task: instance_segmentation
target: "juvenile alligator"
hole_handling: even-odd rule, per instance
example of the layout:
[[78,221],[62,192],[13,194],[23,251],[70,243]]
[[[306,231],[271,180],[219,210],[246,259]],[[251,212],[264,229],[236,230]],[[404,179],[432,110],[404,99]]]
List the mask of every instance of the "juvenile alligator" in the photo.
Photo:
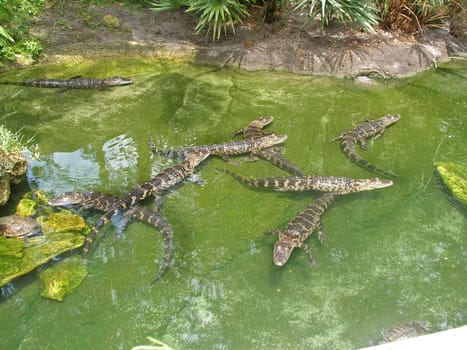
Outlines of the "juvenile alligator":
[[[277,152],[272,148],[268,148],[260,150],[251,152],[254,155],[270,162],[274,165],[294,175],[303,175],[303,172],[299,169],[292,163],[288,160],[283,157]],[[244,140],[252,140],[257,139],[271,133],[265,132],[263,128],[273,122],[274,118],[271,116],[267,116],[265,117],[260,117],[254,120],[244,128],[239,129],[232,134],[232,137],[242,133]]]
[[99,230],[110,220],[112,216],[126,211],[138,202],[150,196],[158,197],[164,191],[172,187],[194,173],[196,166],[209,156],[209,152],[192,152],[187,154],[186,159],[182,162],[164,170],[149,181],[144,183],[132,190],[129,194],[112,205],[111,209],[107,210],[94,226],[88,236],[83,248],[84,254],[88,253],[90,247]]
[[0,84],[13,85],[17,85],[33,87],[46,88],[58,88],[57,93],[61,93],[69,89],[81,89],[98,88],[102,88],[132,84],[133,80],[121,77],[111,77],[102,79],[84,78],[80,78],[80,76],[76,76],[67,80],[51,79],[28,80],[23,82],[0,82]]
[[[132,218],[145,222],[155,227],[162,235],[164,239],[164,246],[165,250],[164,259],[160,267],[159,272],[153,282],[158,281],[167,270],[171,264],[173,256],[174,244],[174,237],[172,228],[165,218],[156,211],[142,206],[136,205],[124,214],[127,219]],[[49,205],[54,206],[66,207],[75,206],[85,210],[89,209],[107,212],[121,199],[119,197],[99,192],[66,192],[56,196],[48,202]]]
[[381,118],[374,120],[365,120],[363,124],[359,125],[355,129],[347,131],[343,131],[335,138],[330,141],[333,142],[339,140],[341,141],[341,146],[343,151],[351,160],[364,167],[377,173],[394,177],[400,177],[375,166],[362,158],[355,150],[355,145],[359,143],[362,149],[367,149],[367,144],[366,139],[371,137],[375,140],[383,135],[385,129],[399,120],[401,116],[397,114],[387,114]]
[[218,144],[192,146],[173,148],[161,150],[156,148],[151,139],[149,143],[150,150],[154,153],[166,156],[173,157],[182,156],[188,152],[208,152],[214,155],[218,155],[224,158],[230,155],[235,155],[252,152],[267,148],[283,142],[287,139],[287,135],[277,135],[273,133],[253,140],[245,140],[235,141]]
[[225,169],[219,169],[233,177],[240,182],[253,187],[274,187],[276,191],[286,192],[289,191],[307,191],[312,190],[326,192],[332,192],[339,195],[363,191],[379,189],[391,186],[394,184],[391,180],[375,178],[357,179],[335,176],[316,176],[312,175],[296,176],[275,177],[265,178],[247,178]]
[[303,242],[313,233],[314,229],[319,229],[319,238],[322,243],[324,240],[324,234],[321,228],[321,216],[331,204],[334,200],[336,195],[333,193],[325,193],[297,215],[297,216],[288,223],[286,228],[283,232],[277,229],[271,232],[278,235],[278,240],[275,242],[273,256],[273,261],[276,266],[283,266],[287,262],[294,248],[298,247],[304,249],[307,254],[310,265],[313,263],[312,251],[309,245]]

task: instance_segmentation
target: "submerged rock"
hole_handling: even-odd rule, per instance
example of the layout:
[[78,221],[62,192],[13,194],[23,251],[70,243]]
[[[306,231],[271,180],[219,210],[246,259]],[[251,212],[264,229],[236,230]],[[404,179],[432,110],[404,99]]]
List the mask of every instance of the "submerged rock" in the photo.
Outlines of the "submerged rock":
[[28,273],[49,261],[54,257],[63,253],[77,248],[83,245],[86,239],[84,235],[73,233],[57,233],[59,234],[45,235],[31,238],[27,241],[11,239],[4,237],[0,237],[0,287],[17,277]]
[[437,162],[434,165],[441,179],[446,186],[450,191],[455,198],[467,206],[467,167],[455,163]]
[[79,215],[67,212],[57,212],[55,213],[50,213],[47,219],[41,218],[41,222],[44,232],[47,233],[71,232],[78,231],[82,232],[86,231],[87,225],[84,219]]
[[87,276],[87,270],[86,263],[79,257],[74,257],[60,261],[46,268],[39,273],[39,278],[41,282],[41,296],[58,301],[63,301],[66,296],[74,292],[77,288]]
[[24,198],[22,199],[21,199],[16,208],[16,213],[17,215],[26,216],[31,216],[36,215],[36,211],[35,208],[37,204],[37,202],[31,199]]

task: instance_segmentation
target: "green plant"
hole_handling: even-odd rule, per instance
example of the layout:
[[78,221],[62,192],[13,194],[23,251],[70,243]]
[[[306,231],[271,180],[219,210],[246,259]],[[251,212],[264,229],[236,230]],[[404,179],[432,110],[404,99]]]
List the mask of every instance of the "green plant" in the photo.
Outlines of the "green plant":
[[7,129],[4,125],[0,125],[0,178],[2,178],[13,171],[13,165],[8,156],[15,153],[30,152],[32,156],[37,158],[39,154],[37,144],[33,144],[34,136],[26,140],[21,133],[22,129],[18,130],[17,132],[13,132]]
[[345,23],[356,23],[363,29],[369,32],[374,32],[373,27],[379,23],[379,17],[377,9],[374,3],[375,2],[362,0],[292,0],[292,2],[295,6],[295,10],[308,9],[309,19],[311,20],[319,16],[321,27],[330,23],[333,18],[340,22]]
[[158,12],[176,9],[182,7],[187,7],[186,12],[193,12],[199,15],[199,21],[195,29],[197,33],[205,29],[208,36],[212,31],[212,39],[215,40],[220,38],[222,30],[226,34],[229,27],[235,34],[235,27],[236,23],[242,23],[242,18],[249,16],[245,6],[251,2],[251,0],[242,1],[234,0],[157,0],[150,2],[151,6],[151,10]]
[[31,18],[39,14],[43,7],[45,0],[0,0],[0,23],[3,23],[0,27],[0,60],[5,59],[14,60],[17,55],[22,55],[28,57],[34,57],[38,55],[42,49],[42,46],[37,39],[29,38],[28,30]]

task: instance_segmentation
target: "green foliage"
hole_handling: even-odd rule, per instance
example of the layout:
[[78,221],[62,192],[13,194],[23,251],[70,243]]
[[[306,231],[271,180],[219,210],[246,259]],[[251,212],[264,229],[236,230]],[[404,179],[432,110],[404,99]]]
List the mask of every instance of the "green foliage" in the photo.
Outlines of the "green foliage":
[[3,125],[0,125],[0,153],[9,153],[26,151],[28,150],[28,146],[32,144],[33,138],[26,140],[25,141],[20,129],[18,132],[12,132]]
[[37,144],[33,144],[34,136],[25,141],[20,129],[18,132],[12,132],[3,125],[0,125],[0,180],[6,176],[11,176],[14,172],[15,166],[18,160],[16,156],[10,156],[17,153],[30,152],[33,157],[37,158],[39,154]]
[[308,13],[311,20],[319,16],[321,27],[330,23],[333,19],[343,23],[356,23],[363,29],[370,32],[374,31],[373,27],[379,23],[379,16],[375,4],[371,1],[351,0],[294,0],[295,10],[308,9]]
[[226,34],[229,27],[235,34],[235,23],[242,23],[242,18],[249,16],[245,6],[250,3],[250,0],[245,1],[231,0],[156,0],[150,2],[152,11],[163,11],[175,9],[182,7],[187,7],[186,12],[192,12],[197,13],[199,17],[199,21],[195,29],[198,33],[206,28],[208,36],[211,31],[213,40],[219,39],[222,31]]
[[31,18],[39,14],[43,7],[45,0],[0,0],[0,61],[4,59],[14,60],[17,54],[32,58],[37,56],[42,50],[42,46],[38,40],[29,36],[28,31]]

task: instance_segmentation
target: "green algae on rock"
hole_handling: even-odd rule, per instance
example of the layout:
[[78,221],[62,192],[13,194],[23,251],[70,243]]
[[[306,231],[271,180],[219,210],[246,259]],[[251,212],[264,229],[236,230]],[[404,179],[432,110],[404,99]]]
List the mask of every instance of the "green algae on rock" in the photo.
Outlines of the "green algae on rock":
[[21,199],[16,208],[16,214],[22,216],[32,216],[36,214],[36,212],[35,208],[37,204],[37,202],[36,201],[31,199],[24,198],[22,199]]
[[47,219],[42,217],[40,219],[41,223],[44,233],[50,233],[73,232],[78,231],[82,232],[86,231],[87,225],[83,218],[79,215],[63,211],[63,212],[50,213]]
[[435,162],[434,165],[437,171],[444,183],[448,188],[451,192],[453,196],[467,206],[467,167],[455,163],[439,162]]
[[75,256],[58,262],[46,268],[39,273],[39,278],[41,282],[41,296],[58,301],[63,301],[65,297],[75,291],[82,282],[87,277],[87,269],[85,261],[79,257]]
[[[63,253],[77,248],[83,245],[85,241],[85,236],[75,233],[65,232],[67,233],[60,233],[35,237],[31,238],[27,241],[15,239],[7,239],[0,236],[0,287],[17,277],[25,274],[33,270],[37,267],[49,261],[54,257]],[[14,256],[10,252],[12,250],[16,252]]]
[[58,212],[54,212],[45,204],[48,200],[46,196],[41,192],[34,191],[26,194],[20,201],[16,209],[17,214],[21,214],[25,216],[32,215],[42,215],[35,220],[42,226],[43,236],[31,237],[26,240],[15,238],[0,237],[0,287],[17,277],[23,275],[48,262],[54,257],[71,250],[78,248],[84,244],[85,240],[85,236],[90,230],[83,218],[77,214],[66,211]]

